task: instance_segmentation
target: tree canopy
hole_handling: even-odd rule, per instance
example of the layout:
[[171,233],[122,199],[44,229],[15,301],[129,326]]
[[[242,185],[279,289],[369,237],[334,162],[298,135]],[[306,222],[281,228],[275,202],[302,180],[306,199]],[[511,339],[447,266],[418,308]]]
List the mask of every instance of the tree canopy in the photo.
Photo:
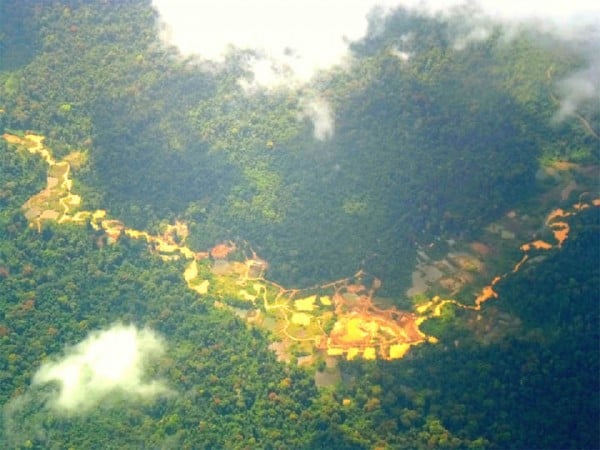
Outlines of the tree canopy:
[[[509,269],[493,287],[498,298],[477,311],[446,305],[422,327],[441,342],[421,345],[397,361],[338,360],[337,366],[321,354],[309,368],[283,363],[270,348],[274,334],[240,319],[240,310],[221,308],[220,304],[245,305],[234,293],[209,291],[200,297],[185,286],[185,260],[163,261],[150,242],[123,235],[115,244],[89,221],[84,225],[46,221],[40,229],[29,226],[24,203],[51,184],[54,176],[41,158],[0,139],[0,404],[3,408],[0,441],[5,448],[492,448],[594,448],[599,440],[598,361],[599,212],[597,184],[599,111],[585,103],[577,114],[558,121],[560,80],[585,67],[585,55],[550,34],[524,28],[510,34],[499,25],[482,39],[457,44],[463,16],[426,16],[400,8],[385,16],[372,15],[368,35],[351,45],[353,58],[347,66],[324,71],[303,87],[248,88],[239,80],[251,78],[252,51],[233,49],[221,63],[183,56],[161,40],[157,14],[150,0],[105,1],[59,0],[51,2],[0,0],[0,135],[43,134],[58,161],[78,155],[71,179],[87,211],[103,209],[127,226],[157,234],[177,219],[189,226],[188,246],[200,253],[227,240],[244,243],[268,262],[268,279],[290,288],[308,288],[346,277],[362,269],[376,280],[382,304],[410,310],[417,303],[405,292],[414,283],[415,261],[437,260],[439,273],[463,260],[444,258],[494,234],[489,226],[517,212],[528,227],[502,228],[493,242],[479,244],[479,256],[469,261],[457,298],[474,296],[469,284]],[[72,354],[80,342],[119,323],[153,330],[165,339],[167,351],[146,366],[144,374],[167,384],[172,394],[145,401],[116,390],[88,412],[69,417],[51,406],[60,385],[31,383],[41,365]],[[566,215],[570,236],[546,254],[533,252],[524,266],[510,273],[519,243],[548,237],[547,210],[580,204]],[[335,129],[319,137],[307,108],[321,101],[335,113]],[[334,380],[318,388],[319,379]]]

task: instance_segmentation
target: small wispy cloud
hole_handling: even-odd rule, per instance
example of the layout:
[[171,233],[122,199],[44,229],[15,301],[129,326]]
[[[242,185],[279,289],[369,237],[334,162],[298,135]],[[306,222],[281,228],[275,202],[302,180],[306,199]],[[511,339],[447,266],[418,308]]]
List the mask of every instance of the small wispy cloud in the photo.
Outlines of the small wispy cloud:
[[335,121],[332,109],[327,101],[320,97],[313,97],[306,100],[302,100],[300,105],[302,112],[301,117],[309,119],[313,125],[313,135],[317,140],[324,141],[333,137],[335,130]]
[[557,87],[560,103],[560,108],[556,115],[555,119],[561,121],[577,113],[586,102],[593,102],[596,106],[596,111],[600,106],[600,68],[600,59],[596,63],[582,70],[576,72],[570,75],[566,78],[558,82]]
[[44,363],[35,374],[32,382],[33,386],[56,382],[57,388],[48,401],[48,405],[59,412],[70,413],[86,411],[105,399],[116,393],[135,399],[147,399],[166,394],[170,391],[164,383],[158,380],[148,380],[143,371],[149,361],[162,355],[165,350],[164,341],[149,329],[138,330],[136,327],[117,324],[106,330],[92,333],[83,341],[72,347],[68,348],[63,356],[55,360]]
[[91,414],[98,406],[114,408],[125,400],[130,405],[139,402],[153,401],[160,396],[169,396],[174,394],[163,381],[147,376],[147,364],[165,352],[165,342],[152,330],[116,324],[105,330],[92,332],[80,343],[66,348],[62,355],[42,364],[33,377],[31,385],[23,394],[14,397],[2,407],[2,448],[21,448],[29,441],[34,441],[45,448],[50,441],[54,431],[47,421],[49,410],[55,415],[61,415],[69,418]]

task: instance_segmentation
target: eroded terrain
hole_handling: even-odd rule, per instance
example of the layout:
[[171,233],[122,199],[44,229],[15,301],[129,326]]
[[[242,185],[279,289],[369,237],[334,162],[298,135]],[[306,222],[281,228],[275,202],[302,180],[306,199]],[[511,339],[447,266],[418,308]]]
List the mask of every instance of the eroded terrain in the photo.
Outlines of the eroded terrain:
[[[47,185],[44,189],[27,200],[23,206],[23,211],[31,226],[41,231],[46,222],[88,224],[98,231],[102,230],[108,243],[114,244],[125,236],[146,241],[149,249],[166,262],[183,259],[187,261],[182,279],[199,297],[199,302],[209,298],[215,307],[228,309],[253,325],[269,329],[277,337],[271,346],[280,360],[309,365],[314,363],[319,355],[325,358],[328,367],[336,365],[332,358],[399,359],[406,355],[412,346],[426,342],[435,343],[437,339],[424,333],[420,327],[427,319],[441,315],[447,305],[479,312],[486,301],[499,297],[494,287],[500,280],[518,271],[526,264],[541,260],[545,252],[557,251],[569,236],[569,217],[587,208],[600,206],[596,192],[586,192],[587,186],[580,180],[597,180],[598,168],[585,168],[558,164],[550,169],[556,180],[554,191],[543,198],[539,207],[548,212],[544,223],[540,224],[536,214],[515,210],[487,227],[480,241],[468,242],[442,241],[420,248],[411,287],[406,294],[414,299],[414,310],[403,311],[393,307],[384,307],[377,294],[382,281],[362,270],[347,278],[303,289],[290,289],[272,282],[265,277],[268,266],[245,242],[223,242],[209,250],[199,251],[186,246],[188,231],[186,223],[178,222],[168,226],[158,235],[129,228],[119,220],[110,218],[106,210],[85,211],[81,209],[82,199],[72,191],[71,165],[81,161],[82,153],[74,152],[60,161],[55,160],[50,149],[43,144],[44,137],[32,134],[21,136],[4,133],[3,138],[15,149],[39,155],[48,163]],[[520,249],[520,257],[514,261],[505,261],[506,250]],[[578,181],[571,177],[569,173],[578,173]]]

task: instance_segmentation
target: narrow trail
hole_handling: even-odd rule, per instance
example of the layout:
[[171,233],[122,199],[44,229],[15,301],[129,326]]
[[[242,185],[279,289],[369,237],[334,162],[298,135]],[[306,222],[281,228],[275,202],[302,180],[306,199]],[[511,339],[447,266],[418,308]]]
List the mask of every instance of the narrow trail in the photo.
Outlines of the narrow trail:
[[440,299],[440,297],[434,297],[431,301],[421,305],[416,310],[423,315],[429,313],[431,317],[441,316],[442,307],[448,304],[452,304],[460,308],[475,311],[480,311],[484,303],[488,300],[498,298],[498,294],[494,289],[498,282],[520,271],[523,266],[529,259],[532,252],[537,254],[541,251],[559,250],[568,238],[570,230],[570,226],[564,219],[575,215],[582,210],[592,207],[600,207],[600,198],[591,200],[590,202],[583,202],[583,194],[579,201],[571,206],[570,210],[565,210],[561,208],[557,208],[549,213],[545,221],[545,226],[552,231],[555,243],[554,244],[541,240],[535,240],[521,245],[520,249],[523,253],[522,257],[514,266],[511,270],[501,275],[495,276],[489,284],[483,287],[476,299],[474,305],[467,305],[459,302],[453,299]]
[[424,333],[419,327],[428,319],[440,316],[446,304],[472,311],[481,311],[485,302],[499,297],[495,287],[500,281],[519,271],[533,253],[559,250],[567,239],[570,231],[568,219],[584,209],[600,206],[600,199],[585,201],[581,195],[579,202],[566,209],[555,209],[548,214],[544,224],[552,232],[554,243],[536,240],[521,245],[522,256],[508,272],[493,277],[489,284],[483,287],[471,306],[452,298],[442,299],[438,296],[416,306],[414,311],[403,311],[394,307],[384,308],[377,306],[376,293],[382,284],[380,280],[360,270],[352,276],[331,282],[302,289],[289,289],[263,277],[268,265],[252,251],[246,252],[243,262],[228,259],[237,247],[234,243],[222,243],[207,251],[195,251],[184,244],[189,230],[183,221],[168,225],[161,235],[152,235],[147,232],[128,228],[119,220],[107,218],[107,210],[79,211],[83,199],[72,191],[71,166],[67,160],[55,161],[51,151],[43,145],[44,136],[28,134],[23,137],[4,133],[3,138],[10,144],[42,157],[49,167],[46,188],[26,201],[23,207],[24,213],[31,225],[41,231],[45,222],[89,224],[96,230],[104,232],[107,242],[113,244],[124,236],[145,241],[151,251],[166,262],[182,259],[189,261],[181,275],[188,288],[203,298],[209,294],[214,306],[242,314],[226,301],[232,296],[250,306],[242,315],[247,321],[270,330],[282,341],[273,343],[281,360],[290,360],[292,351],[298,345],[303,352],[313,353],[318,350],[329,356],[344,356],[347,360],[360,356],[365,359],[398,359],[404,357],[411,347],[425,342],[436,343],[437,339]]

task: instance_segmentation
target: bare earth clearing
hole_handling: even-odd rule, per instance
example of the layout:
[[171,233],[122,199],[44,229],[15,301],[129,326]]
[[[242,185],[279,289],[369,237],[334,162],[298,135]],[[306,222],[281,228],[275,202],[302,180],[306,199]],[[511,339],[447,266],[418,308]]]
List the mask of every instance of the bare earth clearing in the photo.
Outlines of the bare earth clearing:
[[[540,202],[548,213],[544,225],[548,231],[544,238],[535,235],[540,223],[525,212],[511,211],[501,220],[490,224],[485,230],[486,242],[448,242],[449,250],[436,257],[430,256],[435,244],[419,249],[412,285],[406,295],[418,298],[413,311],[402,311],[393,307],[381,307],[376,294],[382,282],[362,270],[350,277],[306,289],[288,289],[266,279],[267,262],[259,258],[247,244],[230,242],[219,244],[209,251],[195,251],[184,244],[189,231],[185,223],[180,222],[167,226],[162,234],[154,236],[144,231],[127,228],[121,221],[109,218],[105,210],[87,211],[79,210],[83,199],[72,192],[71,164],[82,159],[77,152],[60,161],[55,160],[50,149],[43,145],[44,136],[27,134],[23,137],[4,133],[3,137],[14,149],[40,155],[49,166],[46,187],[26,201],[23,207],[24,214],[32,226],[41,231],[46,222],[89,224],[98,231],[103,230],[106,242],[114,244],[123,236],[146,241],[150,250],[166,262],[183,258],[189,261],[182,276],[188,287],[202,298],[216,299],[214,306],[228,309],[253,324],[271,330],[278,338],[271,346],[281,361],[294,361],[300,364],[313,364],[318,353],[324,356],[329,368],[336,366],[331,357],[375,359],[399,359],[406,355],[411,346],[426,342],[435,343],[437,339],[422,332],[420,327],[427,319],[441,315],[445,305],[450,305],[479,312],[486,301],[499,297],[494,287],[502,279],[518,271],[531,260],[543,259],[543,253],[560,249],[569,234],[569,218],[583,209],[600,206],[596,193],[587,193],[581,179],[588,180],[593,187],[598,175],[598,168],[584,168],[574,165],[557,164],[550,169],[556,178],[556,188]],[[494,273],[506,248],[511,249],[520,248],[522,257],[499,275]],[[571,176],[572,172],[579,174],[579,185]],[[574,203],[568,203],[573,196],[579,199]]]

